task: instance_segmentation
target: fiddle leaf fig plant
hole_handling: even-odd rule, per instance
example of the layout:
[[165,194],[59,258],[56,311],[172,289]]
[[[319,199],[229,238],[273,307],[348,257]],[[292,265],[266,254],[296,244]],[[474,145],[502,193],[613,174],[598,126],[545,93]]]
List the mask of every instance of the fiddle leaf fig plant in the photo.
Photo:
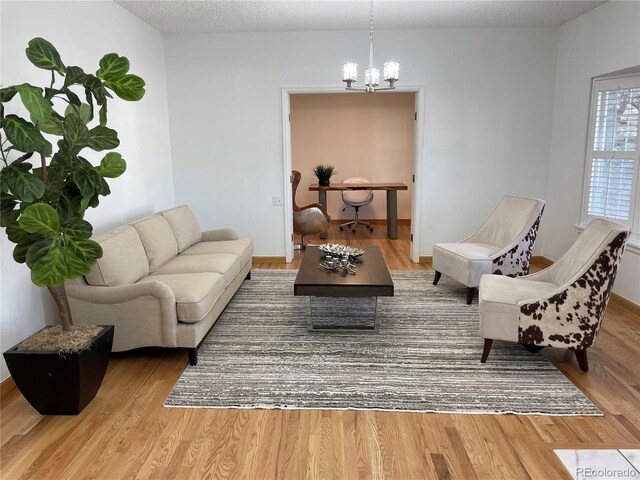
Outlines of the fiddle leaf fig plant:
[[126,169],[126,163],[120,152],[107,152],[97,166],[82,156],[83,149],[99,152],[116,149],[120,143],[117,132],[107,126],[108,116],[107,103],[116,96],[126,101],[138,101],[145,95],[145,83],[143,79],[129,72],[129,60],[115,53],[104,54],[94,75],[79,67],[65,65],[55,47],[44,38],[33,38],[26,49],[26,57],[36,67],[50,72],[50,82],[44,86],[36,86],[26,83],[0,88],[0,226],[5,228],[8,239],[16,244],[13,253],[15,261],[26,264],[31,271],[31,280],[35,285],[48,288],[57,304],[64,330],[69,330],[71,326],[65,302],[55,288],[66,280],[87,274],[102,254],[101,246],[90,239],[93,227],[84,217],[87,209],[98,207],[101,197],[111,194],[107,179],[118,178]]

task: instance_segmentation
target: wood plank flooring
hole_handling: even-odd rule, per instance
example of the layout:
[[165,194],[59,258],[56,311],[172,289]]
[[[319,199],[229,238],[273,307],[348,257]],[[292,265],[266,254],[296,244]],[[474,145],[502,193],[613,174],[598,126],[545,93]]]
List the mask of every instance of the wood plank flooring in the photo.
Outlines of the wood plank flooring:
[[[161,405],[188,362],[185,350],[145,349],[113,355],[105,380],[95,400],[80,415],[72,417],[43,417],[36,413],[9,382],[3,383],[0,413],[0,479],[223,479],[227,478],[272,479],[336,478],[343,479],[567,479],[571,478],[553,452],[553,448],[640,448],[640,317],[610,305],[596,346],[590,352],[590,372],[580,372],[572,352],[546,349],[543,353],[605,412],[605,417],[559,417],[537,416],[423,414],[366,411],[165,409]],[[390,269],[425,269],[431,266],[409,262],[408,222],[399,223],[399,240],[386,240],[384,224],[376,224],[372,234],[361,231],[354,235],[332,229],[329,241],[361,245],[380,245]],[[301,253],[297,253],[293,264],[255,263],[255,268],[298,268]]]

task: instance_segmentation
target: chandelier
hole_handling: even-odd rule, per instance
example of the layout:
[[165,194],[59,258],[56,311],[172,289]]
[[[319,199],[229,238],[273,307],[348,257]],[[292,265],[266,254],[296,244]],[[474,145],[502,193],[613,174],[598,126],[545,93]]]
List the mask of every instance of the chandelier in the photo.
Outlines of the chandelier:
[[379,69],[373,67],[374,53],[374,37],[373,30],[374,26],[373,5],[373,0],[371,0],[370,30],[369,41],[369,60],[368,69],[365,70],[365,84],[364,88],[355,88],[351,85],[357,81],[358,73],[358,64],[352,62],[343,64],[343,82],[347,83],[346,90],[364,91],[370,93],[380,90],[388,90],[395,89],[395,83],[399,77],[399,63],[395,61],[389,61],[384,63],[383,74],[384,81],[389,82],[389,86],[377,88],[380,82],[380,73]]

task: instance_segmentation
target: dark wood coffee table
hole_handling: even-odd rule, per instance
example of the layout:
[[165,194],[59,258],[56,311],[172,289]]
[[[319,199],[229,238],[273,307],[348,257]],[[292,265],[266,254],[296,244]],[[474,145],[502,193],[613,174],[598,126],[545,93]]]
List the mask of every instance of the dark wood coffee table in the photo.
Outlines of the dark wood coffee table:
[[[301,265],[294,283],[294,296],[306,296],[306,310],[307,326],[309,331],[320,331],[329,333],[344,332],[378,332],[380,324],[381,297],[394,296],[394,285],[387,266],[379,248],[375,246],[363,247],[365,252],[360,258],[361,262],[355,267],[356,275],[342,276],[339,272],[328,271],[319,267],[320,261],[325,254],[316,247],[307,247]],[[358,325],[350,326],[313,326],[311,306],[311,297],[373,297],[375,301],[375,317],[373,326]]]

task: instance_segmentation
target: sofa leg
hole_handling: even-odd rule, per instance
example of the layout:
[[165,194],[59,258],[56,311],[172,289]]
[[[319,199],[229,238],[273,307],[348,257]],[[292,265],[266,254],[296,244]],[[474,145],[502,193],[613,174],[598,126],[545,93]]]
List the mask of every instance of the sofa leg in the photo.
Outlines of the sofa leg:
[[198,348],[197,347],[195,348],[189,348],[187,349],[189,360],[190,365],[197,365]]
[[575,350],[575,355],[579,365],[582,371],[587,372],[589,368],[588,367],[587,352],[586,348],[581,350]]
[[487,360],[492,346],[493,339],[489,339],[485,338],[484,343],[484,347],[482,356],[481,361],[481,363],[486,363]]
[[434,275],[433,285],[437,285],[441,277],[441,272],[437,271],[435,271],[435,277]]
[[250,269],[246,276],[246,280],[251,280],[251,271]]
[[466,304],[469,305],[472,303],[475,293],[476,288],[474,287],[468,287],[467,292],[467,297]]

